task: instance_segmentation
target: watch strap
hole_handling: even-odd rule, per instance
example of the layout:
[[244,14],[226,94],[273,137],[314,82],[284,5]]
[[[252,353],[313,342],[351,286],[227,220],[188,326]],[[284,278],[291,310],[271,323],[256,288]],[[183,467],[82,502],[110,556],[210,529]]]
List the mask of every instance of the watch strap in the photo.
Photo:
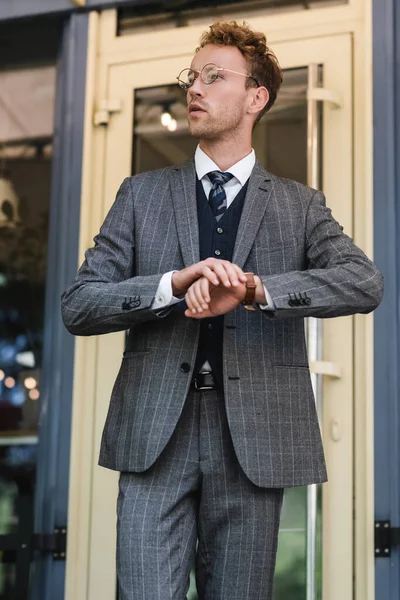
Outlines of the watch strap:
[[246,282],[246,293],[242,303],[245,306],[253,305],[254,304],[256,288],[256,284],[254,276],[254,273],[243,273],[246,277],[247,281]]

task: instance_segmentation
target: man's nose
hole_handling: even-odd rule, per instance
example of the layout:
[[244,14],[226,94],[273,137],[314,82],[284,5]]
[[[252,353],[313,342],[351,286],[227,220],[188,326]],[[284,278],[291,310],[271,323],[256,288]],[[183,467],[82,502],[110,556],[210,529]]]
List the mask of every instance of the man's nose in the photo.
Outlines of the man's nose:
[[189,89],[189,95],[193,97],[205,96],[204,95],[205,91],[204,88],[205,84],[204,83],[199,75],[194,81],[190,88]]

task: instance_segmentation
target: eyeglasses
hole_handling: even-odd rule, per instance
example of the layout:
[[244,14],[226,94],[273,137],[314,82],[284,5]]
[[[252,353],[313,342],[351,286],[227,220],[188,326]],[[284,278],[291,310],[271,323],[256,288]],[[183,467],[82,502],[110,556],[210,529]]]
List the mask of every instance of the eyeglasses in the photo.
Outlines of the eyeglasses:
[[182,70],[177,77],[178,83],[181,88],[186,90],[190,88],[198,77],[199,76],[206,85],[209,85],[216,81],[219,76],[219,72],[225,71],[243,76],[250,79],[253,79],[259,88],[259,82],[252,76],[221,67],[219,67],[212,63],[210,63],[203,66],[201,70],[199,71],[188,68]]

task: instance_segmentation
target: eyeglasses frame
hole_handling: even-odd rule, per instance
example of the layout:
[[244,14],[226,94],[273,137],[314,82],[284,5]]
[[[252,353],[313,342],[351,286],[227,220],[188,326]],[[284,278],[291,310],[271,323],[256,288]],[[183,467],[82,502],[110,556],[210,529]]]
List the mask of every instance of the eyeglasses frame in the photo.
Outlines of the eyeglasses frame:
[[[216,81],[216,77],[213,81],[207,83],[202,76],[202,71],[203,73],[204,68],[211,65],[215,67],[217,71],[225,71],[240,75],[250,79],[253,79],[259,88],[260,86],[257,79],[252,76],[222,67],[219,67],[213,63],[208,63],[204,65],[200,71],[193,69],[187,67],[181,71],[177,77],[178,83],[181,89],[188,90],[194,83],[199,76],[205,85],[210,85]],[[185,70],[190,71],[199,74],[195,78],[192,83],[186,84],[179,79],[181,75]],[[181,85],[182,82],[185,85]]]

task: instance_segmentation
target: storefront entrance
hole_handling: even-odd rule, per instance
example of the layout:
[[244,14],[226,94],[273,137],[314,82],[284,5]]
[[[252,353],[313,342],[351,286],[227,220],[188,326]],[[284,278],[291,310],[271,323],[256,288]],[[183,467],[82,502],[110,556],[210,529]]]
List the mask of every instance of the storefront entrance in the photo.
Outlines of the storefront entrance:
[[[126,176],[184,161],[194,150],[197,142],[188,135],[185,117],[185,96],[176,83],[178,73],[189,65],[198,39],[206,23],[159,31],[117,36],[117,13],[111,10],[91,19],[92,48],[89,52],[87,118],[81,218],[81,252],[89,246],[115,196],[120,183]],[[354,360],[365,361],[362,348],[355,352],[356,337],[353,317],[307,323],[311,366],[328,466],[329,483],[318,489],[313,487],[289,490],[285,496],[280,534],[274,600],[300,599],[349,600],[353,597],[353,540],[354,436],[353,417],[357,400]],[[271,172],[323,189],[335,216],[349,235],[354,235],[353,109],[353,54],[351,33],[306,36],[283,33],[274,32],[269,41],[284,71],[284,83],[276,105],[255,130],[254,146],[258,159]],[[113,334],[104,337],[78,339],[76,345],[70,508],[66,598],[73,600],[110,599],[116,595],[115,560],[115,511],[117,475],[96,466],[99,443],[113,383],[120,364],[124,343],[124,334]],[[255,29],[269,32],[271,20],[259,16],[247,19]],[[197,598],[192,589],[190,599]],[[365,379],[361,387],[370,385]]]

